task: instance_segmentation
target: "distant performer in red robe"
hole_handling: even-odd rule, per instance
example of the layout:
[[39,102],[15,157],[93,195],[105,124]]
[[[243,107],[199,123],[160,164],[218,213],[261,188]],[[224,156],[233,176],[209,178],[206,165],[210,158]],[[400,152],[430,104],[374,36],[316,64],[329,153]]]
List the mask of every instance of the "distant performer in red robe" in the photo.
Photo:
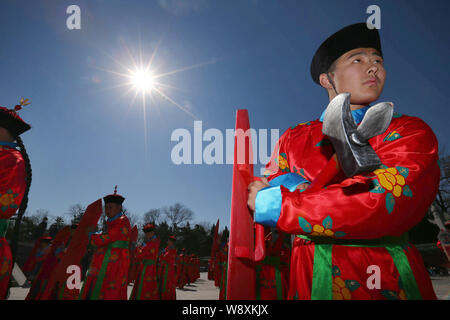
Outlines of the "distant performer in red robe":
[[[249,187],[249,207],[254,210],[255,221],[266,226],[275,227],[284,232],[296,235],[292,250],[289,292],[288,299],[317,299],[321,300],[342,299],[437,299],[419,251],[408,240],[408,231],[422,220],[431,203],[435,200],[439,184],[440,172],[438,164],[438,142],[431,128],[422,120],[416,117],[394,113],[388,128],[385,132],[369,139],[368,142],[383,164],[377,169],[347,177],[341,172],[325,187],[316,191],[305,189],[321,172],[335,152],[329,138],[322,133],[322,118],[292,126],[282,136],[268,166],[267,180],[253,182]],[[350,107],[355,126],[362,122],[370,107],[381,95],[386,77],[379,33],[376,28],[369,29],[367,23],[358,23],[341,29],[322,43],[313,58],[311,65],[311,74],[314,81],[326,90],[330,101],[341,93],[350,93]]]
[[185,248],[182,248],[180,253],[177,258],[176,268],[177,274],[177,287],[181,289],[183,288],[186,283],[186,257]]
[[280,237],[278,232],[275,230],[267,237],[266,244],[266,256],[264,260],[256,266],[257,287],[256,292],[256,298],[263,300],[282,300],[287,297],[288,283],[282,275],[281,254],[283,245],[284,235],[283,233]]
[[[51,251],[52,247],[51,248],[52,237],[46,236],[42,236],[37,240],[38,246],[36,251],[31,259],[32,263],[30,264],[31,270],[28,275],[28,279],[32,285],[30,291],[34,290],[38,290],[35,294],[41,290],[41,280],[37,280],[41,269],[48,256],[51,255]],[[50,264],[50,259],[49,262]]]
[[136,260],[139,261],[140,268],[136,278],[130,300],[160,300],[160,295],[158,285],[158,281],[157,266],[160,241],[155,234],[155,225],[151,223],[144,225],[143,230],[145,234],[145,242],[136,255]]
[[220,290],[219,295],[219,300],[226,300],[227,292],[227,279],[228,267],[227,269],[228,263],[228,243],[224,243],[222,246],[221,250],[219,252],[218,264],[218,268],[220,273],[220,279],[219,286]]
[[176,275],[175,262],[177,254],[175,246],[176,236],[170,236],[167,243],[167,246],[161,254],[160,259],[160,266],[159,270],[160,274],[160,284],[161,300],[176,300],[176,293],[177,279]]
[[131,229],[129,221],[125,214],[123,213],[122,204],[125,198],[117,193],[117,185],[114,193],[103,198],[105,203],[105,213],[108,218],[106,222],[107,226],[107,232],[103,234],[91,234],[91,242],[96,248],[85,280],[80,294],[79,299],[96,300],[127,300],[128,273],[130,261],[129,254],[129,234]]
[[[63,241],[59,235],[61,235],[58,233],[53,240],[53,242],[51,237],[42,237],[41,239],[42,243],[45,243],[45,240],[52,242],[50,246],[46,247],[49,252],[45,256],[41,258],[42,263],[37,272],[37,275],[33,282],[31,287],[25,300],[39,300],[41,295],[46,289],[49,280],[52,272],[56,266],[58,262],[58,255],[60,254],[60,250],[65,248]],[[66,227],[64,231],[71,228]]]
[[25,212],[28,201],[28,194],[31,182],[31,167],[29,158],[20,135],[31,128],[29,124],[25,123],[17,113],[22,107],[29,104],[28,99],[21,99],[20,104],[16,105],[14,109],[8,109],[4,107],[0,107],[0,300],[6,299],[8,292],[8,286],[13,266],[13,259],[10,246],[5,237],[8,229],[9,218],[19,209],[18,216],[22,216]]
[[[73,234],[78,226],[79,225],[75,223],[70,226],[65,227],[58,232],[53,240],[51,253],[48,256],[40,272],[39,278],[43,278],[47,281],[50,280],[54,270],[66,253],[69,245],[72,239]],[[48,286],[42,287],[41,291],[32,299],[43,299],[43,297],[50,297],[45,299],[58,300],[76,300],[79,294],[79,289],[69,289],[66,284],[57,282],[56,284],[51,287]]]

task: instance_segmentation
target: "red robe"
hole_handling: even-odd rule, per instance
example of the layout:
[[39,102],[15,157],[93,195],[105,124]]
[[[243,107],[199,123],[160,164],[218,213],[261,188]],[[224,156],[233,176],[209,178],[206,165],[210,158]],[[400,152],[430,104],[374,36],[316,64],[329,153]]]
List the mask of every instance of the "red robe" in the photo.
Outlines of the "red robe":
[[[69,289],[65,281],[63,284],[58,282],[52,287],[47,286],[44,291],[40,294],[38,298],[42,299],[41,296],[46,296],[51,297],[48,299],[57,300],[75,300],[79,297],[80,290],[76,288]],[[58,232],[54,239],[52,246],[56,245],[56,249],[54,254],[58,263],[47,272],[52,273],[53,272],[66,253],[66,250],[70,243],[75,230],[69,228],[71,227],[67,227]],[[48,290],[49,294],[47,295]]]
[[185,254],[181,254],[178,256],[177,267],[177,287],[181,289],[182,288],[183,288],[186,283],[186,256]]
[[280,266],[280,270],[283,283],[285,283],[285,287],[283,287],[283,299],[286,299],[288,294],[289,285],[290,271],[290,263],[291,253],[289,247],[283,247],[281,250],[280,255],[280,259],[281,261]]
[[160,267],[159,272],[160,284],[161,300],[176,300],[177,273],[175,267],[175,262],[177,254],[175,248],[166,247],[164,251],[160,257]]
[[22,271],[28,276],[33,271],[35,263],[35,259],[36,255],[37,252],[40,247],[41,243],[41,238],[38,238],[35,242],[35,243],[32,250],[28,256],[27,259],[22,268]]
[[212,280],[214,279],[213,276],[213,257],[210,257],[210,259],[208,259],[208,271],[207,278],[208,280]]
[[[50,251],[46,254],[36,278],[33,282],[31,287],[25,300],[40,300],[43,293],[47,290],[52,291],[52,298],[56,299],[58,295],[58,288],[47,288],[48,281],[50,280],[53,271],[61,259],[64,254],[64,250],[67,246],[71,233],[70,228],[66,227],[59,232],[55,237],[51,245],[48,250]],[[61,290],[61,298],[63,291],[65,290]]]
[[5,237],[9,218],[15,214],[23,198],[26,187],[26,172],[24,160],[20,152],[7,146],[0,145],[0,301],[6,298],[10,276],[12,271],[12,256],[9,244]]
[[129,254],[129,235],[131,228],[128,218],[123,213],[119,217],[115,217],[107,220],[107,233],[103,234],[96,234],[92,235],[91,242],[97,248],[94,254],[85,280],[80,295],[79,299],[99,300],[127,300],[128,273],[130,261]]
[[[280,137],[278,157],[273,156],[269,167],[269,179],[274,186],[260,190],[257,195],[255,220],[269,226],[275,226],[281,231],[297,235],[292,250],[289,299],[436,299],[431,282],[418,250],[406,240],[408,230],[421,221],[436,195],[439,183],[440,170],[438,166],[438,143],[430,127],[418,118],[395,114],[386,132],[370,139],[369,142],[379,157],[383,165],[381,169],[347,178],[341,173],[326,187],[316,192],[296,190],[283,176],[290,175],[291,181],[301,176],[311,182],[318,175],[334,152],[330,142],[322,133],[322,124],[319,120],[303,123],[289,129]],[[268,200],[270,194],[280,201],[281,207],[273,211],[258,206],[258,198]]]
[[136,258],[139,252],[142,248],[143,247],[135,246],[136,247],[131,246],[130,249],[130,266],[128,276],[128,283],[130,283],[135,282],[139,269],[139,262]]
[[283,237],[281,237],[274,243],[266,242],[266,258],[256,267],[257,275],[257,295],[257,299],[266,300],[282,300],[286,298],[287,294],[288,283],[282,274],[281,257],[281,253],[283,242]]
[[158,284],[157,263],[160,241],[156,236],[155,236],[144,245],[141,250],[137,251],[136,259],[140,264],[140,268],[136,278],[132,293],[130,300],[159,300],[160,298]]

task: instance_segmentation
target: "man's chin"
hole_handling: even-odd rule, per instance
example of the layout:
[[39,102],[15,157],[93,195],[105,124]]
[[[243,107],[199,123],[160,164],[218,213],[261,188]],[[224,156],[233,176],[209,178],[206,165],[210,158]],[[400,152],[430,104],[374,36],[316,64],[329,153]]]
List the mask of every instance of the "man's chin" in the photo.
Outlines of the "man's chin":
[[380,94],[375,94],[373,95],[369,95],[361,97],[362,96],[357,96],[355,97],[351,96],[351,102],[349,102],[353,105],[369,105],[374,102],[378,100],[380,96]]

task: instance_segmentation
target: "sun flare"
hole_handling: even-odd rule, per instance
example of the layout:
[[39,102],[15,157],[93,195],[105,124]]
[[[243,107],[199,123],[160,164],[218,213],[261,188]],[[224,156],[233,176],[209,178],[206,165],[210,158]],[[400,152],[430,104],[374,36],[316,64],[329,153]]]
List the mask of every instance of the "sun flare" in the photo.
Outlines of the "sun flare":
[[148,71],[143,69],[139,69],[131,74],[130,79],[131,77],[131,82],[133,86],[135,89],[145,93],[149,93],[155,86],[155,80],[151,72]]

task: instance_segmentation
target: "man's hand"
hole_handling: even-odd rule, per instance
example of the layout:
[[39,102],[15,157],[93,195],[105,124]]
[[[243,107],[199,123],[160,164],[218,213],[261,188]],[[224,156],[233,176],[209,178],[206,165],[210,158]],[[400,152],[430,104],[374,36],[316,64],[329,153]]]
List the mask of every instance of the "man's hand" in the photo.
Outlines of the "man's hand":
[[[267,179],[265,178],[261,178],[261,181],[255,181],[249,184],[248,189],[249,193],[248,196],[248,200],[247,204],[250,210],[254,211],[255,209],[255,204],[257,192],[262,189],[266,187],[270,186]],[[298,185],[296,189],[302,191],[308,188],[309,184],[310,183],[303,183],[299,185]]]
[[257,192],[262,189],[266,187],[270,186],[266,178],[261,178],[261,181],[255,181],[249,184],[248,189],[249,193],[248,196],[248,200],[247,204],[250,210],[254,211],[255,209],[255,203]]
[[298,190],[302,191],[307,189],[309,185],[309,183],[303,183],[299,185],[298,185],[296,189],[297,190]]

